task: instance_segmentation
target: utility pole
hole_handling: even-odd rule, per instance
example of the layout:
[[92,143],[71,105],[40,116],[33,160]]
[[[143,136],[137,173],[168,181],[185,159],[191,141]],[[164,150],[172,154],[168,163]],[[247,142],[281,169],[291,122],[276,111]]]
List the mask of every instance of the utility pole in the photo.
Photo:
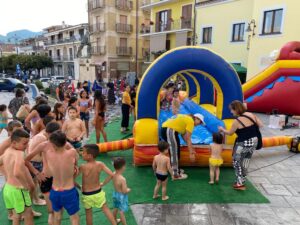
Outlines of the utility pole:
[[135,62],[135,66],[136,78],[138,75],[138,54],[139,50],[138,52],[139,42],[139,32],[138,34],[139,26],[139,0],[136,0],[136,51]]

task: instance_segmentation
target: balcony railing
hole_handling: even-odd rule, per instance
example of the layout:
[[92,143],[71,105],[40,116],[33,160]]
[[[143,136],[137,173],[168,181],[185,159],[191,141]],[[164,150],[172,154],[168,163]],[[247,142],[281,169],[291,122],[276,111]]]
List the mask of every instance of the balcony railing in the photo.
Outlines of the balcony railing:
[[89,11],[96,10],[94,9],[104,8],[105,6],[105,0],[93,0],[89,1]]
[[149,25],[142,25],[140,31],[141,34],[151,33],[151,26]]
[[116,32],[121,33],[131,33],[133,29],[133,26],[131,24],[127,24],[117,23],[116,26]]
[[189,19],[181,18],[183,19],[175,20],[169,20],[168,22],[164,23],[161,22],[157,24],[155,24],[155,32],[161,32],[174,30],[187,29],[192,29],[193,27],[193,19],[191,18],[187,18]]
[[105,55],[106,53],[106,47],[104,46],[92,46],[91,50],[91,54],[96,55]]
[[97,32],[101,32],[105,31],[105,23],[98,23],[90,25],[90,32],[92,33]]
[[76,39],[73,37],[71,38],[57,39],[53,40],[49,40],[45,42],[45,45],[52,45],[66,43],[73,43],[71,42],[81,41],[82,39],[82,37],[78,38],[80,39]]
[[70,56],[60,56],[52,57],[50,55],[50,58],[52,58],[53,61],[56,62],[71,61],[75,60],[74,59],[73,55],[68,55]]
[[130,47],[117,47],[116,50],[117,55],[124,56],[128,56],[132,55],[132,48]]
[[115,5],[117,9],[127,11],[131,11],[133,8],[133,1],[125,0],[116,0]]

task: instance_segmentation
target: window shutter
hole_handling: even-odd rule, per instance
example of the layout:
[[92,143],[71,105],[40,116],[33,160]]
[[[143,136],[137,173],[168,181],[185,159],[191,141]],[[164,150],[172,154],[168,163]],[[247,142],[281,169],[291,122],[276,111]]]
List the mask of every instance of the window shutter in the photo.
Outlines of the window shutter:
[[160,24],[160,20],[159,16],[160,18],[159,13],[158,11],[156,14],[155,28],[155,31],[158,32],[159,32]]
[[171,10],[167,10],[167,27],[166,27],[168,31],[171,30],[171,22],[172,24],[171,19]]

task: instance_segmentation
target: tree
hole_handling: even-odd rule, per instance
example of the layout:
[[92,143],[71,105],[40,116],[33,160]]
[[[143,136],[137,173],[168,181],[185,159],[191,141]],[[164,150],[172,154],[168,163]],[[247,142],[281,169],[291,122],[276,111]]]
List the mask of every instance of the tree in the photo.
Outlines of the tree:
[[37,69],[39,74],[40,74],[40,70],[45,68],[52,67],[53,67],[53,62],[51,58],[47,56],[41,55],[9,55],[11,56],[6,56],[1,58],[0,63],[0,68],[4,68],[5,71],[13,73],[16,71],[16,65],[19,64],[22,70],[32,70]]

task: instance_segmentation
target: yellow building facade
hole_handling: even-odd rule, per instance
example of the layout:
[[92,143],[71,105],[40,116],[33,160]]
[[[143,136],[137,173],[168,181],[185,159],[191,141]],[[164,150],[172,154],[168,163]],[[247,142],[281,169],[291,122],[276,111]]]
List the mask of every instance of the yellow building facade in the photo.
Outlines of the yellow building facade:
[[211,49],[221,54],[229,62],[238,64],[247,68],[247,79],[249,79],[273,63],[278,52],[284,44],[290,41],[296,41],[300,39],[300,20],[297,19],[297,13],[300,6],[300,2],[292,0],[217,0],[203,1],[198,0],[196,4],[196,24],[197,44]]
[[153,61],[157,57],[164,52],[176,47],[187,45],[191,45],[193,43],[194,25],[195,22],[194,17],[194,0],[166,0],[162,1],[156,0],[148,0],[142,1],[141,9],[150,11],[150,20],[141,21],[141,27],[140,36],[146,38],[144,39],[149,40],[149,52],[150,54],[149,61]]

